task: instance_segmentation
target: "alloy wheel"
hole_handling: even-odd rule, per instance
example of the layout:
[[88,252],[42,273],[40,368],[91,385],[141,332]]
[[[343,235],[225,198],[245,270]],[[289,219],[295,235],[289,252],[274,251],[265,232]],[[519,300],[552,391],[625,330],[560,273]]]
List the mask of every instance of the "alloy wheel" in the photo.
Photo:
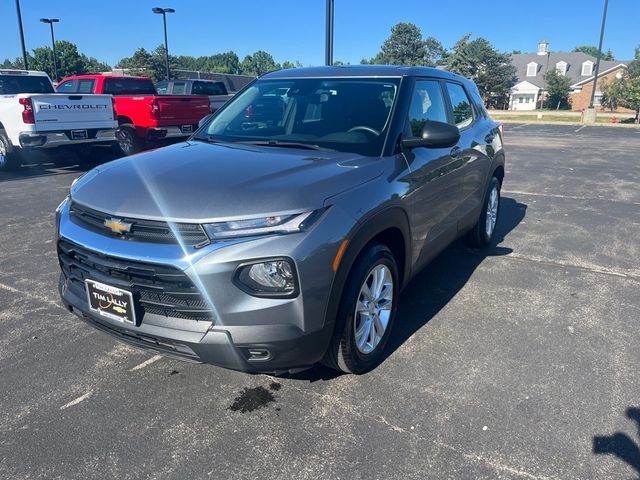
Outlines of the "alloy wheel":
[[499,196],[498,189],[495,185],[491,191],[487,205],[486,218],[485,231],[489,239],[491,237],[496,225],[498,212],[499,202]]
[[370,271],[361,287],[356,305],[354,323],[354,336],[357,349],[364,354],[370,354],[376,349],[383,337],[388,325],[391,313],[393,300],[393,277],[390,270],[386,265],[378,264]]
[[8,152],[7,147],[2,139],[0,139],[0,169],[4,168],[8,158]]

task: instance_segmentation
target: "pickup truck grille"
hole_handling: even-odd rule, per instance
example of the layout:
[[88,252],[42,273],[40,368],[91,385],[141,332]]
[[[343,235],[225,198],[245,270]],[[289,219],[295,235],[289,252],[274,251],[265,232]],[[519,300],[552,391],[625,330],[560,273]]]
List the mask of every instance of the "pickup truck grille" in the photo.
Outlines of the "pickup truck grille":
[[[70,214],[72,221],[100,234],[126,240],[137,240],[142,242],[172,244],[180,244],[190,246],[202,246],[210,241],[199,224],[181,223],[169,223],[161,221],[145,220],[116,216],[91,209],[83,205],[73,202],[70,208]],[[131,225],[130,231],[123,234],[115,234],[104,224],[114,218]]]
[[190,279],[183,271],[171,266],[137,262],[109,256],[89,250],[66,240],[59,240],[57,247],[58,255],[61,268],[70,288],[81,298],[86,298],[85,279],[90,279],[130,291],[145,313],[163,315],[168,317],[195,320],[213,321],[213,311]]

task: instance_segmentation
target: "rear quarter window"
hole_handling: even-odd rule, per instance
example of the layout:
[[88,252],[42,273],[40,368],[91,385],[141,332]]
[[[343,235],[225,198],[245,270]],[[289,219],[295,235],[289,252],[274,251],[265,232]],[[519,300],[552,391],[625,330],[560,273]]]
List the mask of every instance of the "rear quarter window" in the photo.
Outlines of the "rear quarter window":
[[227,91],[226,88],[222,82],[205,82],[195,81],[192,87],[192,94],[197,95],[226,95]]
[[155,95],[156,91],[152,81],[150,79],[132,78],[120,78],[114,77],[105,79],[104,82],[103,93],[115,95]]

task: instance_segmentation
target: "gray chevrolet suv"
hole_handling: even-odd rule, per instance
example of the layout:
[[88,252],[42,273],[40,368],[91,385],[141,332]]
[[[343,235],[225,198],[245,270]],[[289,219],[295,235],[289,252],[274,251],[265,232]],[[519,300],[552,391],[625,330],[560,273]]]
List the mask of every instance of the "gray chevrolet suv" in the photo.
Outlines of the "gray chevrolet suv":
[[479,248],[490,242],[498,219],[504,164],[501,127],[490,118],[475,85],[462,77],[426,67],[350,66],[294,69],[271,73],[258,78],[202,124],[189,141],[100,165],[73,182],[68,198],[57,208],[57,249],[62,272],[58,289],[67,308],[89,324],[123,341],[167,355],[250,372],[286,373],[306,368],[321,362],[344,372],[363,373],[374,367],[381,359],[395,320],[399,292],[432,258],[460,236]]

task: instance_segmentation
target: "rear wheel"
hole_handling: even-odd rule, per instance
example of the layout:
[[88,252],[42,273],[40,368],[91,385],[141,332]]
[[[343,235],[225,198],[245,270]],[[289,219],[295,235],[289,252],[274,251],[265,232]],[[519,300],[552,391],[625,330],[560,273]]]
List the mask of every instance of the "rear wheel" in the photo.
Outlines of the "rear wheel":
[[0,171],[10,171],[19,168],[21,161],[20,154],[17,150],[13,148],[4,130],[0,129]]
[[136,134],[135,127],[130,124],[124,124],[119,127],[116,133],[116,137],[118,144],[119,153],[128,156],[137,153],[141,150],[141,143]]
[[500,206],[500,183],[496,177],[492,177],[484,197],[483,207],[477,222],[465,238],[466,243],[473,247],[483,247],[489,244],[493,237],[499,214]]
[[382,358],[384,348],[388,340],[397,309],[398,283],[398,269],[392,253],[384,244],[373,244],[364,251],[353,266],[343,293],[336,321],[336,328],[333,339],[325,356],[324,363],[330,367],[348,373],[362,374],[374,368]]

